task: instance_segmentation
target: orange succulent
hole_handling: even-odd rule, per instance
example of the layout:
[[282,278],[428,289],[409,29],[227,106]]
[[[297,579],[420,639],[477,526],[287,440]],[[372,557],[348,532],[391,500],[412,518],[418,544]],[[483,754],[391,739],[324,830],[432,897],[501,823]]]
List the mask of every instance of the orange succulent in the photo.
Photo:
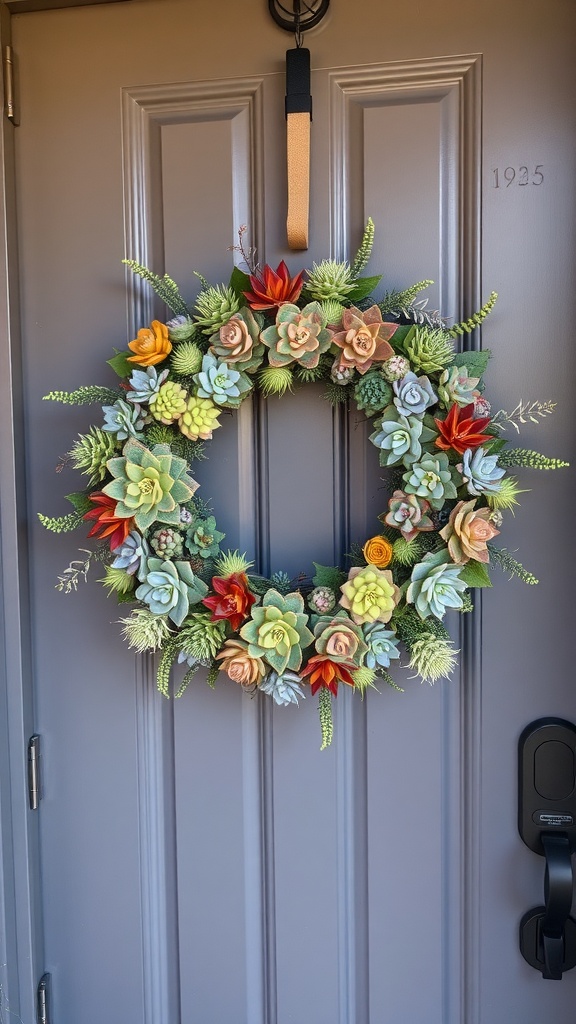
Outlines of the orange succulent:
[[300,673],[301,677],[310,676],[311,692],[313,696],[322,687],[327,688],[333,695],[337,696],[338,683],[343,682],[353,687],[355,683],[351,673],[356,667],[353,663],[334,662],[320,653],[311,657],[306,666]]
[[134,519],[130,517],[120,517],[115,514],[117,501],[100,491],[89,494],[89,500],[96,506],[83,515],[83,520],[94,520],[94,523],[88,534],[88,538],[94,536],[102,539],[109,537],[111,551],[123,544],[134,525]]
[[172,350],[172,344],[169,339],[167,326],[157,320],[153,320],[150,328],[143,328],[138,331],[137,338],[130,342],[128,346],[135,354],[126,358],[129,362],[148,367],[156,364],[164,360]]
[[393,549],[392,545],[385,537],[378,535],[367,540],[362,549],[364,557],[368,563],[374,565],[378,568],[383,569],[391,562],[393,554]]
[[473,418],[474,404],[472,403],[463,408],[454,403],[444,420],[434,419],[440,435],[434,440],[437,447],[444,450],[453,450],[463,455],[466,450],[474,448],[493,440],[491,435],[482,433],[483,429],[490,423],[490,417]]
[[281,261],[275,272],[268,264],[264,266],[260,275],[250,275],[251,291],[243,292],[253,310],[260,310],[277,309],[284,302],[295,303],[300,295],[303,285],[303,270],[296,277],[291,278],[286,262]]

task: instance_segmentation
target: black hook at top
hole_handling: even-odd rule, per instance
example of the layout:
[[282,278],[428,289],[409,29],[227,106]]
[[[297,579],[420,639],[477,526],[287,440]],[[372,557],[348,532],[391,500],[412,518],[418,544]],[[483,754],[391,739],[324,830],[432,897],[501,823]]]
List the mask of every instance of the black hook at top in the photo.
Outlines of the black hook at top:
[[292,11],[280,0],[268,0],[270,14],[279,27],[296,35],[297,46],[302,46],[302,33],[319,24],[328,11],[330,0],[292,0]]

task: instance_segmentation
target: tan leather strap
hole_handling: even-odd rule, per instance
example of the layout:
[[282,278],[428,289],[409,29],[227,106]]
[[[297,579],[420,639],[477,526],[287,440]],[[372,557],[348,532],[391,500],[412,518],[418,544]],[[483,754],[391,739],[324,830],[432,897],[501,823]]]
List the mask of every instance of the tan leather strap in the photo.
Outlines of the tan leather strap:
[[293,250],[303,250],[308,248],[309,199],[310,177],[310,130],[311,118],[307,111],[287,114],[287,151],[288,197],[287,232],[289,248]]

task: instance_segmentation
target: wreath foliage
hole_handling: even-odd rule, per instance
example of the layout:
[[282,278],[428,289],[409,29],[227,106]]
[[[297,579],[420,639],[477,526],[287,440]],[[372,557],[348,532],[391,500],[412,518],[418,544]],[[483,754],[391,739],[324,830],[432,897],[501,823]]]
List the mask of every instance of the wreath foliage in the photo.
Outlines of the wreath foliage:
[[[532,585],[538,580],[495,541],[505,512],[513,511],[521,489],[510,468],[556,469],[568,464],[510,444],[501,433],[548,415],[553,403],[520,402],[512,412],[492,412],[483,390],[489,351],[458,351],[457,339],[478,327],[494,307],[496,293],[469,320],[452,326],[418,297],[429,281],[373,299],[381,276],[362,276],[373,248],[374,226],[370,219],[353,262],[325,260],[292,278],[286,264],[258,267],[241,228],[238,249],[250,273],[235,268],[228,285],[210,286],[205,279],[192,309],[169,276],[160,277],[132,260],[125,263],[155,290],[174,316],[165,323],[155,320],[108,361],[120,379],[118,388],[87,386],[72,392],[54,391],[44,397],[70,404],[99,403],[104,418],[76,440],[66,458],[87,480],[87,486],[67,497],[74,510],[58,519],[39,515],[44,527],[58,533],[89,525],[88,537],[98,542],[67,567],[57,581],[57,590],[73,592],[94,561],[102,564],[104,587],[129,609],[121,620],[124,639],[134,651],[158,651],[158,687],[168,697],[173,664],[186,663],[179,696],[200,666],[207,668],[211,686],[221,672],[249,691],[259,690],[280,705],[298,704],[307,687],[318,696],[323,748],[332,738],[332,701],[342,683],[363,695],[378,677],[397,689],[391,673],[405,651],[416,676],[431,683],[452,673],[458,654],[442,621],[447,610],[471,611],[471,590],[491,586],[490,570],[494,565]],[[280,395],[314,381],[322,381],[330,403],[350,402],[374,423],[369,437],[390,477],[391,494],[375,534],[350,553],[347,568],[318,565],[311,581],[293,581],[281,570],[268,579],[256,573],[245,554],[221,549],[224,537],[208,504],[199,499],[191,465],[202,457],[224,410],[235,410],[257,389],[265,396]]]

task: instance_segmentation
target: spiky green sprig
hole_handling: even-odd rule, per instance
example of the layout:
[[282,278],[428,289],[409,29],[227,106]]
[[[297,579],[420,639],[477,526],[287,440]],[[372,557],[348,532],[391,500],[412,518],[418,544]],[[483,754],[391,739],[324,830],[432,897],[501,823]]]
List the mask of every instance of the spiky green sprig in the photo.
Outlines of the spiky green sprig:
[[114,435],[93,425],[87,434],[79,436],[68,454],[72,461],[73,467],[88,476],[90,485],[96,485],[103,480],[107,472],[106,462],[112,457],[119,446]]
[[320,750],[322,751],[331,744],[333,736],[332,699],[331,693],[326,687],[322,686],[319,691],[319,695],[318,708],[321,728],[322,742]]
[[93,385],[95,386],[82,386],[73,391],[55,390],[43,396],[43,400],[51,400],[60,402],[64,404],[80,406],[81,405],[98,403],[102,405],[115,403],[119,397],[118,392],[106,387]]
[[543,470],[551,470],[569,467],[570,463],[556,458],[548,457],[534,450],[518,448],[503,449],[499,454],[498,463],[504,467],[509,467],[520,466]]
[[135,586],[135,581],[133,576],[127,573],[125,569],[115,568],[111,565],[105,566],[105,574],[104,578],[97,581],[103,585],[107,590],[110,597],[114,593],[118,599],[126,599],[129,595],[133,595]]
[[487,545],[490,554],[491,562],[495,563],[504,571],[510,573],[510,578],[516,576],[528,585],[536,585],[539,581],[532,573],[527,570],[504,548],[498,548],[490,544]]
[[431,329],[424,327],[415,327],[406,338],[405,345],[405,351],[415,372],[421,371],[426,374],[441,371],[454,361],[455,353],[452,340],[443,329]]
[[334,407],[340,404],[348,402],[353,396],[353,384],[345,384],[343,385],[329,380],[326,384],[326,390],[322,396]]
[[351,273],[351,277],[354,279],[360,275],[367,265],[371,256],[374,242],[375,228],[372,218],[368,217],[361,242],[352,264]]
[[462,602],[462,607],[459,609],[460,613],[469,613],[474,610],[474,606],[469,591],[465,591],[461,596]]
[[378,305],[382,313],[395,314],[402,310],[412,306],[419,292],[435,283],[431,280],[425,280],[415,284],[408,288],[400,291],[394,290],[387,292],[382,300]]
[[82,517],[75,512],[71,512],[61,517],[49,517],[42,514],[38,513],[39,520],[46,529],[57,534],[70,532],[82,525],[83,521]]
[[221,553],[215,561],[215,568],[216,572],[219,576],[226,577],[233,574],[240,573],[246,574],[254,563],[247,558],[246,553],[241,554],[238,550],[233,551],[229,550],[227,552]]
[[305,287],[305,296],[321,302],[335,302],[342,303],[347,301],[347,297],[353,288],[353,278],[350,267],[347,262],[339,262],[332,260],[322,260],[320,264],[314,263]]
[[240,308],[240,300],[230,287],[224,285],[210,286],[199,293],[195,304],[196,322],[202,329],[204,334],[211,334],[219,330]]
[[403,537],[399,537],[393,543],[393,559],[399,563],[404,567],[410,568],[420,561],[424,553],[424,549],[416,537],[409,540]]
[[189,656],[207,663],[213,659],[222,645],[225,635],[226,625],[224,621],[212,621],[210,613],[199,613],[191,614],[184,622],[178,637],[179,649]]
[[394,627],[400,640],[410,649],[414,643],[428,634],[438,639],[450,641],[450,634],[439,619],[431,616],[423,620],[411,609],[406,608],[401,614],[394,618]]
[[363,666],[351,672],[354,683],[355,690],[359,693],[363,700],[369,687],[379,692],[374,682],[377,676],[376,672],[369,668]]
[[264,397],[270,397],[276,395],[280,397],[288,391],[293,391],[294,377],[292,371],[287,367],[279,367],[267,366],[262,369],[258,376],[259,385]]
[[526,493],[526,489],[519,488],[518,483],[513,477],[504,477],[500,482],[500,486],[499,490],[486,495],[487,501],[492,510],[509,511],[514,512],[514,508],[520,505],[516,497],[522,493]]
[[471,318],[458,324],[454,324],[448,331],[450,337],[454,338],[465,333],[470,333],[475,329],[480,326],[492,310],[499,294],[492,291],[487,301],[477,313],[473,314]]
[[325,377],[329,377],[333,359],[330,357],[321,356],[319,361],[316,367],[309,368],[304,366],[298,365],[295,371],[295,376],[298,381],[302,381],[305,384],[313,383]]
[[158,665],[156,679],[158,691],[168,699],[170,695],[169,685],[172,667],[177,658],[180,648],[179,640],[175,637],[171,635],[162,646],[162,653]]
[[154,614],[147,608],[139,608],[133,610],[130,616],[119,620],[123,627],[122,632],[130,648],[140,653],[162,649],[172,636],[167,616],[159,616]]
[[162,278],[134,260],[127,259],[122,262],[129,267],[133,272],[147,282],[165,305],[176,315],[190,316],[190,310],[181,295],[178,286],[166,273]]
[[441,678],[449,678],[456,665],[456,656],[459,652],[455,650],[451,642],[442,638],[438,638],[430,631],[412,643],[410,650],[411,655],[409,665],[420,677],[423,682],[427,682],[432,685]]

